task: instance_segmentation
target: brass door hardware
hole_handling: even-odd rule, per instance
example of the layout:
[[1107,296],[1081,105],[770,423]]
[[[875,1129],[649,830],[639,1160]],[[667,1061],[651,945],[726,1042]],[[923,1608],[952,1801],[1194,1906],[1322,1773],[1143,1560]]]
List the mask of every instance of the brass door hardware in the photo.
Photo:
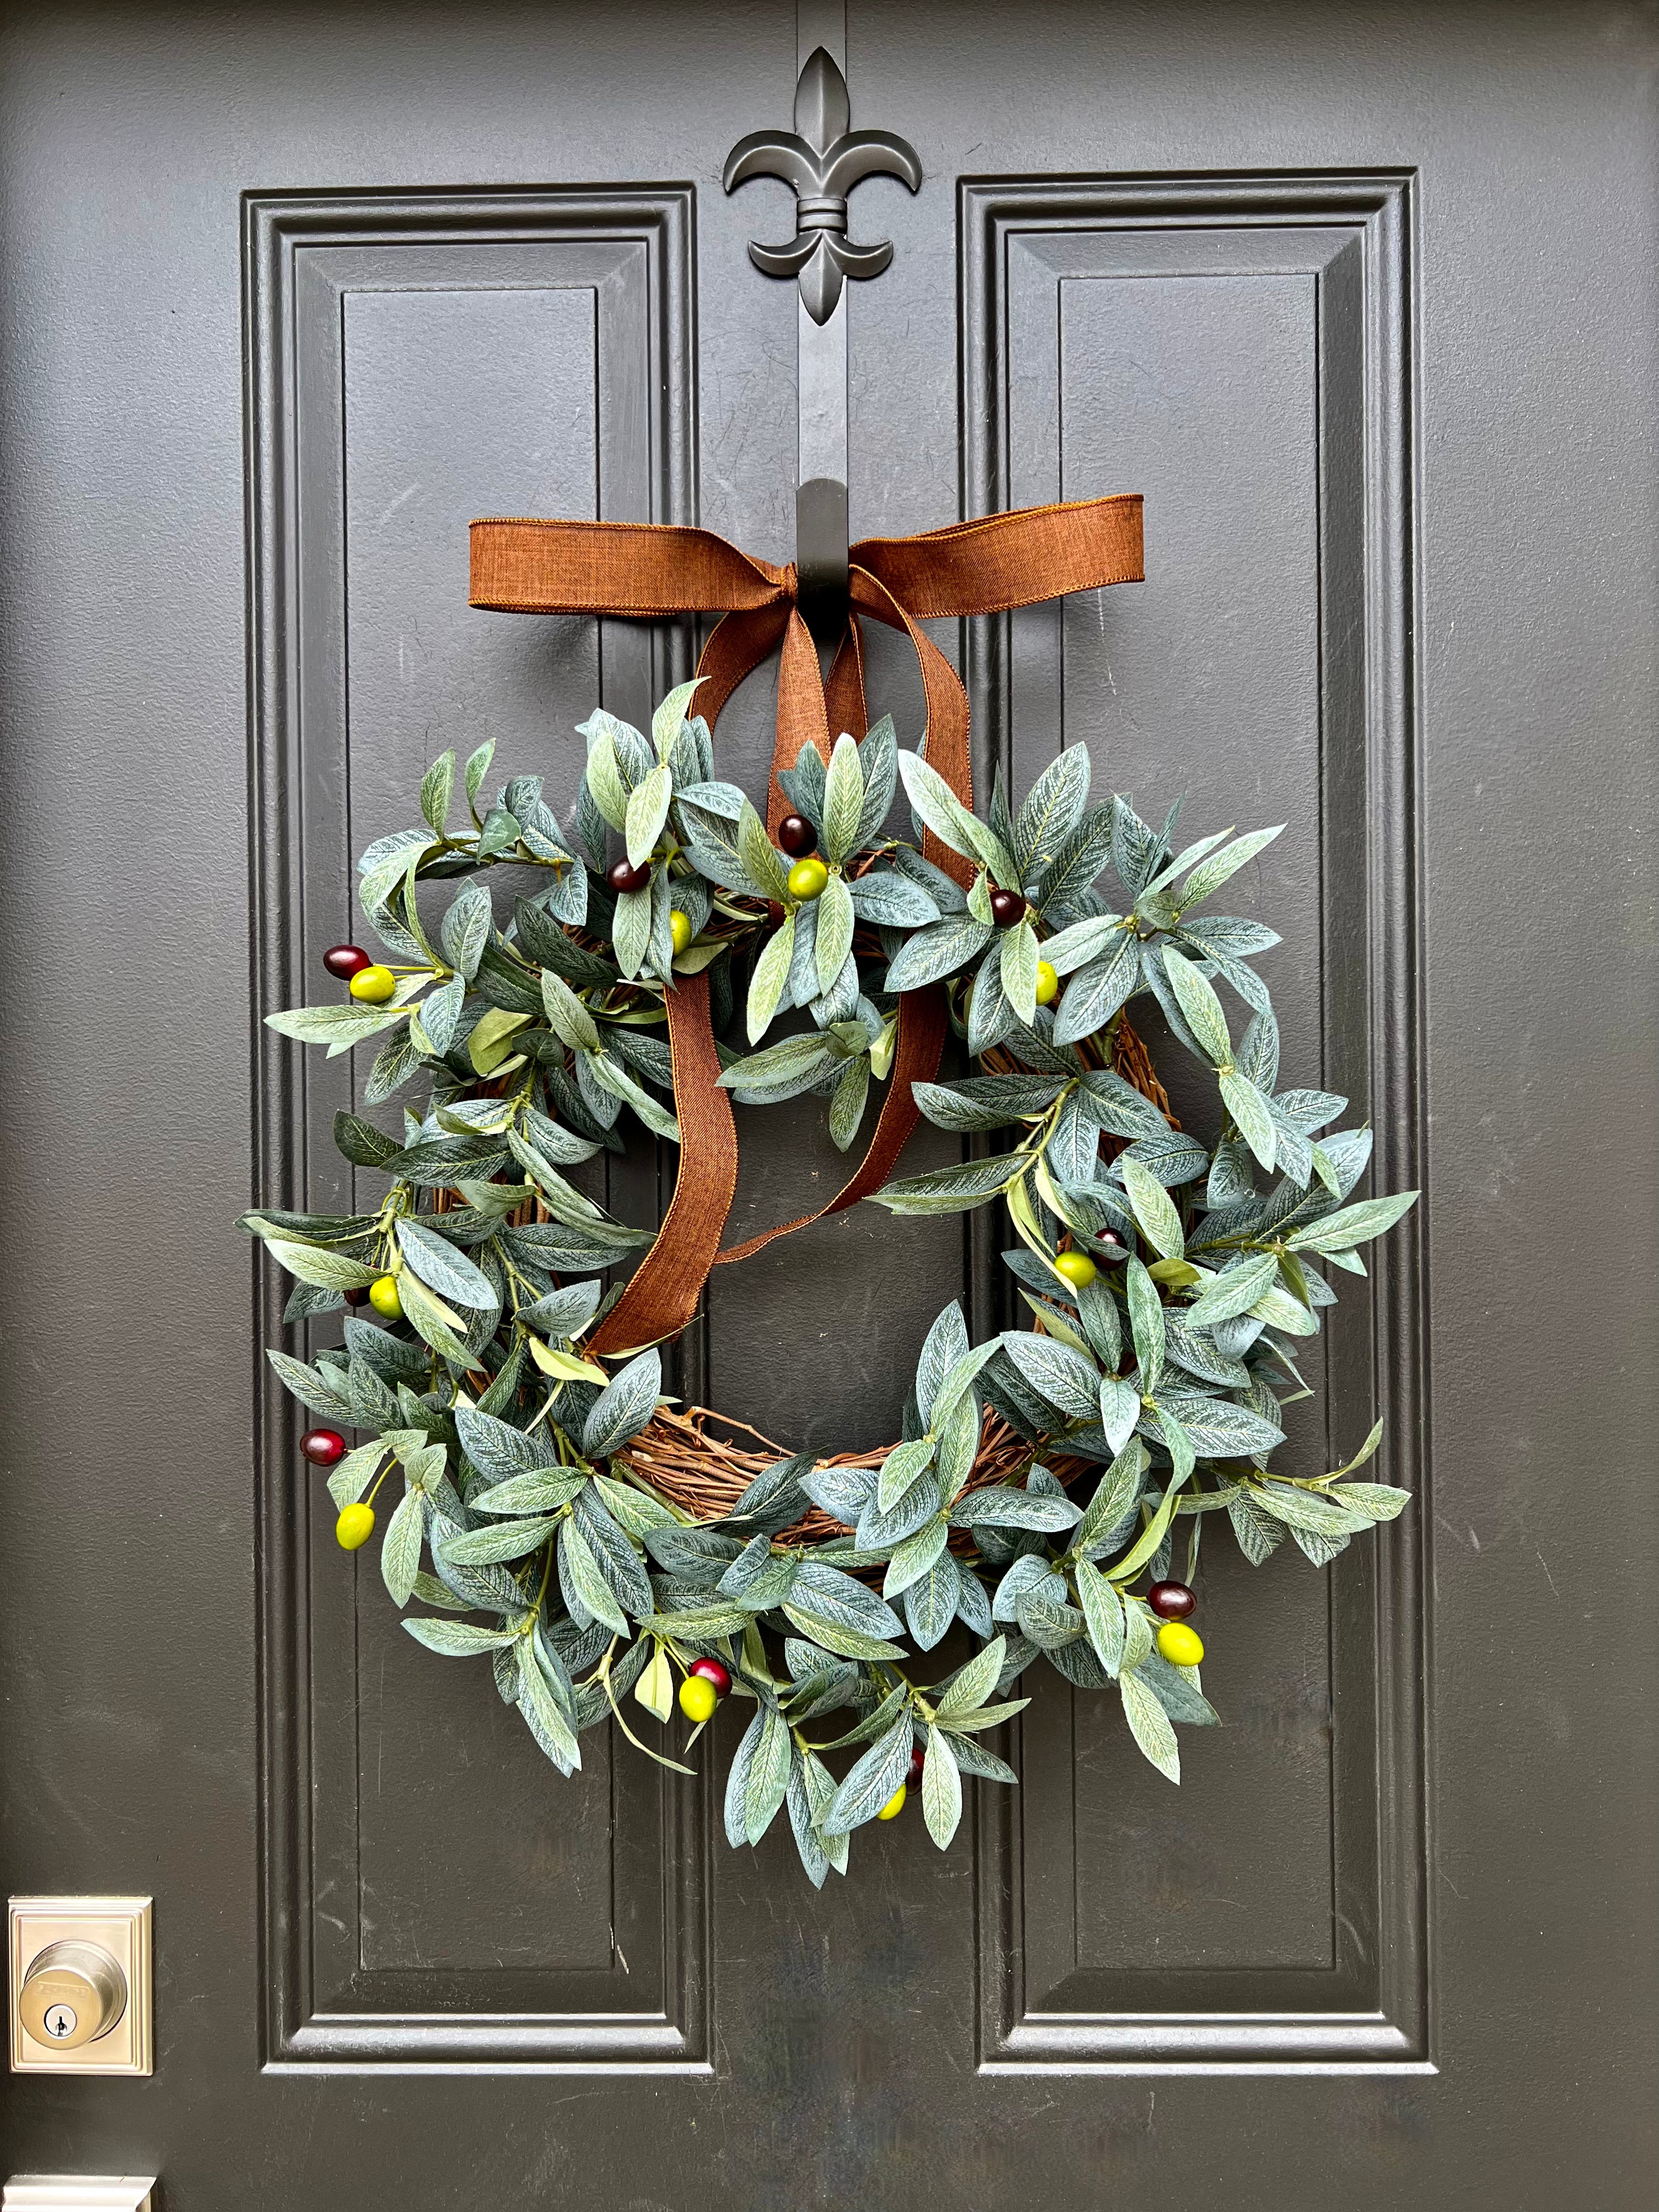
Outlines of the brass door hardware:
[[13,1898],[9,1906],[9,1974],[12,2070],[147,2075],[152,2072],[151,1901],[146,1898]]

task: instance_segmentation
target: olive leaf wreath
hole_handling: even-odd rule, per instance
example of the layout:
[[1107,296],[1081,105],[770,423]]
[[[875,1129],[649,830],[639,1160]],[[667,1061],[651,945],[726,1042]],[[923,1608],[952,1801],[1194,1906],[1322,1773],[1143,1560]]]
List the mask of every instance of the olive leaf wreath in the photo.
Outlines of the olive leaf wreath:
[[[374,1107],[422,1083],[399,1135],[343,1111],[334,1130],[345,1158],[389,1182],[376,1211],[347,1218],[263,1210],[243,1223],[296,1279],[287,1321],[368,1304],[312,1363],[269,1352],[282,1382],[318,1419],[301,1449],[328,1474],[343,1547],[366,1542],[386,1494],[380,1572],[411,1636],[443,1656],[490,1656],[496,1687],[562,1773],[580,1766],[581,1732],[608,1718],[662,1765],[692,1771],[636,1732],[682,1708],[696,1738],[729,1694],[753,1704],[725,1792],[729,1840],[756,1844],[785,1805],[808,1876],[846,1870],[851,1831],[897,1813],[919,1782],[927,1829],[943,1849],[960,1821],[963,1775],[1017,1780],[984,1739],[1028,1701],[1010,1692],[1039,1657],[1081,1689],[1115,1686],[1133,1740],[1160,1773],[1180,1779],[1176,1724],[1212,1724],[1190,1615],[1201,1530],[1218,1513],[1253,1565],[1290,1540],[1317,1565],[1407,1502],[1402,1489],[1350,1478],[1377,1449],[1380,1422],[1347,1465],[1313,1480],[1273,1474],[1283,1407],[1310,1395],[1296,1361],[1336,1297],[1328,1271],[1365,1274],[1357,1248],[1396,1223],[1416,1194],[1352,1200],[1372,1143],[1335,1094],[1278,1086],[1279,1026],[1253,961],[1279,937],[1208,902],[1279,831],[1218,832],[1174,850],[1176,814],[1154,829],[1121,796],[1091,807],[1087,750],[1063,750],[1014,813],[1000,787],[982,820],[883,721],[787,771],[780,850],[744,793],[720,780],[688,684],[669,695],[646,736],[603,711],[591,717],[573,825],[562,824],[531,775],[482,805],[492,745],[467,760],[457,830],[453,752],[426,772],[420,826],[378,840],[360,860],[362,908],[389,958],[341,945],[325,957],[347,1000],[267,1016],[274,1030],[337,1056],[381,1036],[363,1096]],[[624,1116],[677,1142],[665,994],[703,974],[722,1034],[741,1003],[750,1054],[722,1050],[721,1085],[745,1106],[817,1093],[845,1151],[892,1064],[899,994],[941,984],[977,1075],[915,1086],[921,1114],[947,1131],[1001,1133],[993,1155],[888,1182],[874,1201],[908,1216],[1005,1203],[1019,1242],[1005,1254],[1033,1322],[975,1346],[954,1304],[928,1333],[896,1447],[837,1459],[791,1455],[665,1398],[655,1345],[605,1364],[584,1346],[619,1295],[600,1279],[653,1237],[611,1218],[566,1172],[623,1145]],[[1212,1145],[1178,1127],[1127,1016],[1143,994],[1216,1085]],[[504,864],[545,878],[503,918],[482,878]],[[939,1682],[916,1679],[954,1621],[980,1648]],[[969,864],[966,890],[921,854],[924,830]],[[418,892],[464,878],[434,925]],[[763,1044],[787,1009],[812,1025]],[[910,835],[888,831],[902,781]],[[838,1778],[824,1754],[861,1747]],[[1109,863],[1122,896],[1096,889]]]

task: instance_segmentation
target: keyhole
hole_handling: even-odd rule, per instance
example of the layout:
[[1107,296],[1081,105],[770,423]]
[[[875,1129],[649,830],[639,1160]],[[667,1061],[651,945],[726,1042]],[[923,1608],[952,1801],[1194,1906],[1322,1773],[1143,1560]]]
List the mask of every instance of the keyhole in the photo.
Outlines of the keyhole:
[[59,2003],[47,2013],[45,2024],[50,2035],[55,2039],[63,2039],[73,2033],[77,2022],[77,2016],[73,2008]]

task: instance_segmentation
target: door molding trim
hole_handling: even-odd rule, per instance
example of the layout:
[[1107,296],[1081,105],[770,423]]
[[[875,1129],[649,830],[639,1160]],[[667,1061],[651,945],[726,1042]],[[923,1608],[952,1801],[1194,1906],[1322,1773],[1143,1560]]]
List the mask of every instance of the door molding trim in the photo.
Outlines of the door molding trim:
[[[1414,173],[1404,170],[962,179],[957,209],[964,517],[1083,492],[1060,482],[1057,395],[1051,483],[1013,447],[1017,409],[1043,410],[1027,362],[1017,361],[1010,299],[1018,288],[1117,276],[1291,273],[1313,279],[1316,335],[1320,787],[1323,944],[1342,951],[1322,963],[1323,1053],[1335,1086],[1365,1100],[1376,1131],[1376,1188],[1424,1187],[1427,1106],[1422,1025],[1414,514]],[[1334,1346],[1331,1398],[1363,1405],[1372,1390],[1386,1419],[1394,1479],[1413,1491],[1413,1509],[1376,1546],[1343,1556],[1331,1574],[1333,1872],[1332,1961],[1328,1967],[1113,1972],[1083,1962],[1073,1832],[1053,1805],[1042,1828],[1043,1878],[1030,1891],[1022,1793],[981,1790],[976,1835],[981,2071],[1431,2072],[1427,1734],[1429,1486],[1427,1279],[1421,1206],[1376,1256],[1369,1341]],[[963,648],[977,734],[975,779],[1011,769],[1016,672],[1029,716],[1028,670],[1048,668],[1052,695],[1038,703],[1060,724],[1064,609],[966,624]],[[976,1338],[1001,1325],[990,1249],[975,1252]],[[1035,1708],[1020,1721],[1028,1762],[1044,1721]],[[1060,1800],[1075,1771],[1058,1753],[1048,1764]]]
[[[694,187],[673,184],[633,188],[248,194],[243,204],[251,903],[255,1205],[296,1207],[316,1186],[335,1097],[258,1016],[302,999],[319,949],[319,871],[337,905],[349,776],[343,580],[343,301],[353,290],[445,289],[448,255],[487,248],[507,285],[571,287],[593,295],[599,514],[617,520],[695,521]],[[319,1912],[319,1724],[313,1680],[317,1623],[309,1550],[328,1533],[308,1494],[295,1444],[303,1419],[264,1361],[264,1346],[283,1342],[283,1285],[256,1261],[252,1268],[258,1524],[262,2046],[264,2070],[708,2072],[708,1778],[683,1787],[633,1761],[612,1765],[612,1952],[608,1967],[451,1972],[363,1968],[357,1908],[328,1884],[330,1911]],[[688,671],[688,629],[607,624],[599,643],[602,691],[635,716]],[[459,264],[453,289],[493,289]],[[457,542],[458,593],[465,602],[465,535]],[[662,1202],[663,1164],[645,1164]]]

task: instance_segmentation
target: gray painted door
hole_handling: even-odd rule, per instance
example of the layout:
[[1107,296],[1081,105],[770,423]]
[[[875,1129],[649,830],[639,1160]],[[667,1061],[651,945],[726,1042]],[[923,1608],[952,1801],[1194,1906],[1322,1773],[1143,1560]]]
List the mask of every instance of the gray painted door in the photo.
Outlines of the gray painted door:
[[[855,532],[902,532],[1057,495],[1146,493],[1149,581],[942,640],[971,679],[981,771],[998,753],[1022,787],[1061,740],[1086,739],[1099,780],[1205,823],[1285,821],[1250,908],[1290,945],[1273,978],[1301,1079],[1369,1097],[1389,1181],[1429,1194],[1354,1306],[1305,1450],[1352,1444],[1380,1409],[1419,1503],[1329,1575],[1210,1569],[1208,1682],[1232,1724],[1190,1758],[1178,1796],[1138,1764],[1119,1727],[1055,1678],[1024,1723],[1018,1796],[981,1806],[948,1855],[884,1831],[848,1883],[816,1895],[784,1838],[736,1857],[711,1839],[716,1775],[680,1791],[631,1754],[562,1785],[468,1670],[446,1671],[398,1633],[372,1574],[352,1571],[301,1477],[253,1346],[269,1313],[230,1222],[252,1188],[343,1194],[323,1133],[345,1077],[250,1058],[257,1006],[294,1002],[345,930],[349,852],[397,823],[422,763],[489,733],[512,767],[568,778],[595,693],[636,716],[688,644],[465,608],[465,524],[477,513],[699,519],[757,553],[786,556],[792,511],[794,301],[750,268],[748,236],[774,234],[775,186],[726,201],[719,166],[742,134],[787,120],[797,24],[783,1],[703,8],[34,5],[13,10],[4,72],[5,1872],[10,1891],[154,1891],[159,2067],[154,2081],[9,2084],[6,2170],[159,2171],[168,2211],[536,2204],[1082,2208],[1128,2189],[1138,2202],[1502,2212],[1652,2203],[1655,346],[1650,86],[1659,48],[1640,9],[1157,1],[1036,10],[853,0],[854,118],[917,145],[921,193],[862,189],[866,234],[897,242],[893,269],[851,299]],[[878,1442],[929,1317],[965,1281],[982,1329],[997,1320],[995,1269],[957,1226],[869,1209],[775,1248],[720,1281],[687,1379],[790,1442]],[[735,1230],[806,1203],[832,1158],[783,1110],[750,1121]],[[752,791],[769,746],[763,681],[723,729],[726,763]],[[883,656],[875,690],[914,724],[911,679]]]

